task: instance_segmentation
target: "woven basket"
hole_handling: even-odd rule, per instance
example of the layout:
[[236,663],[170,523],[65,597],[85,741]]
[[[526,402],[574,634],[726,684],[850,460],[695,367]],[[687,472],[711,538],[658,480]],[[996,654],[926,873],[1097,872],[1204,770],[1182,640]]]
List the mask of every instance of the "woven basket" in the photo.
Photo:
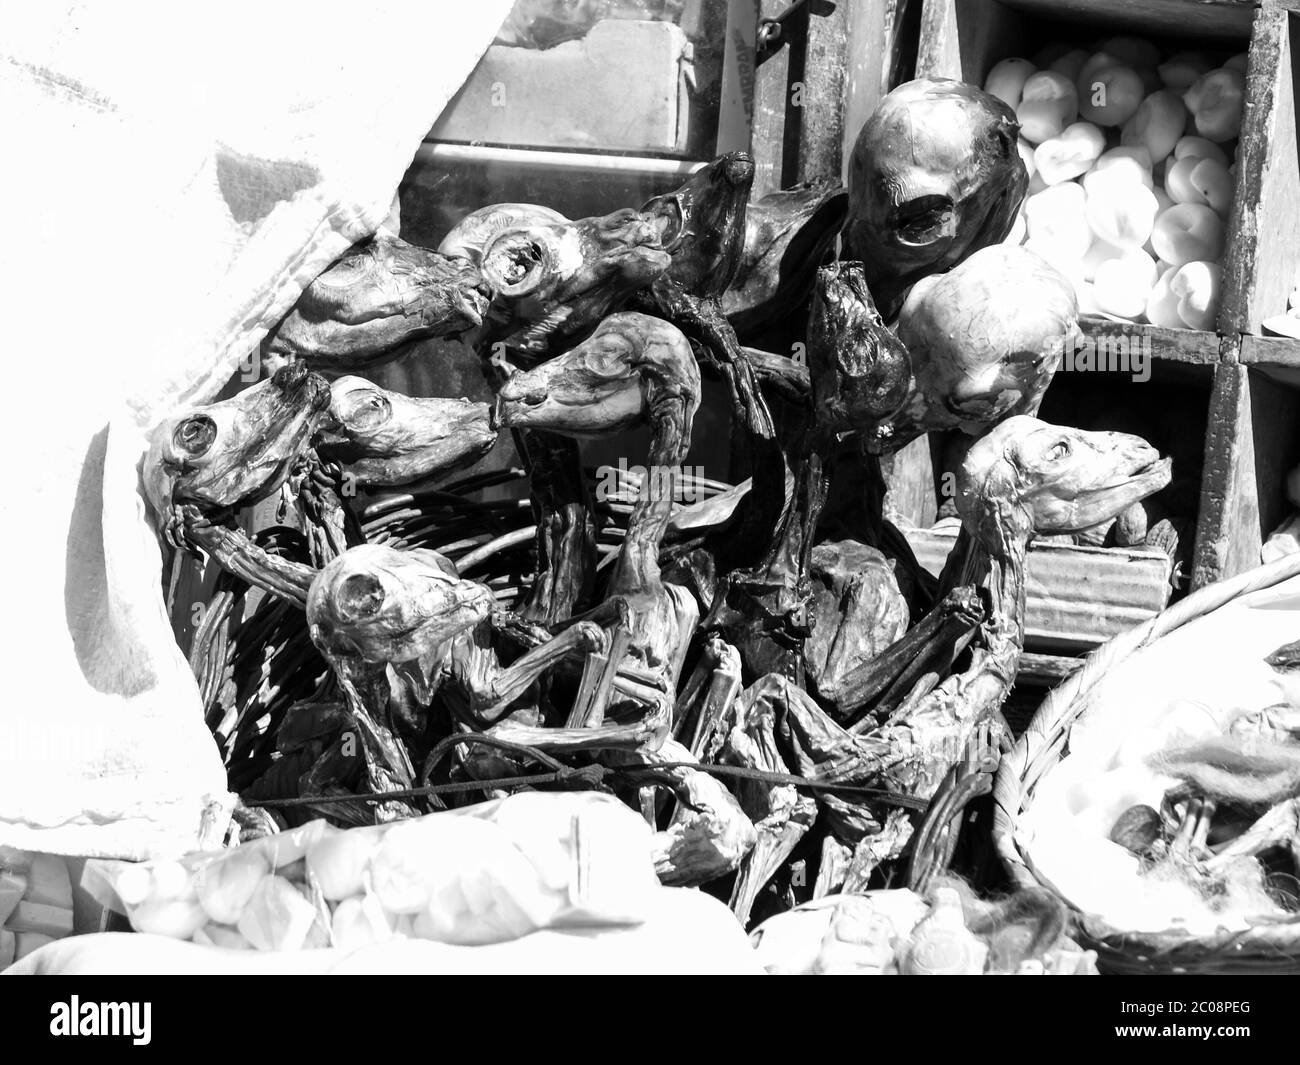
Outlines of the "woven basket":
[[[1014,839],[1018,821],[1032,799],[1038,783],[1067,753],[1069,729],[1089,704],[1091,694],[1108,670],[1170,633],[1244,595],[1276,585],[1300,573],[1300,556],[1290,556],[1199,590],[1142,625],[1116,637],[1090,655],[1081,669],[1050,693],[1017,743],[1002,760],[994,783],[993,842],[1004,865],[1017,886],[1045,886]],[[1078,939],[1098,952],[1099,966],[1109,972],[1300,972],[1300,919],[1209,937],[1198,937],[1176,930],[1151,934],[1115,929],[1099,918],[1074,911],[1073,918]]]

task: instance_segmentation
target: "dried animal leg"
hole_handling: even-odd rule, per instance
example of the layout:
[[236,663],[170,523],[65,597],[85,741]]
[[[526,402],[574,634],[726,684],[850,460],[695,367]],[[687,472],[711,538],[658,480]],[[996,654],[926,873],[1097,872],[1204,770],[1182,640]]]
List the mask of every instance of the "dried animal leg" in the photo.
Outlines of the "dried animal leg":
[[[882,653],[845,677],[841,688],[853,692],[839,704],[850,711],[858,710],[884,691],[879,705],[885,710],[892,709],[901,693],[930,678],[941,680],[958,652],[965,646],[984,616],[978,597],[972,587],[963,587],[950,592],[918,623]],[[853,714],[849,731],[858,734],[872,727],[873,716]]]
[[718,641],[723,644],[718,666],[713,671],[708,690],[698,714],[689,747],[693,756],[700,759],[709,750],[719,725],[727,719],[734,701],[739,695],[741,688],[741,676],[739,656],[736,649],[722,641]]
[[[741,779],[734,785],[743,810],[754,823],[757,834],[756,846],[743,861],[729,902],[742,926],[747,925],[753,905],[762,889],[790,855],[817,818],[817,801],[791,784],[771,784]],[[779,752],[775,733],[775,707],[768,700],[754,699],[748,701],[736,726],[731,729],[721,755],[723,763],[773,773],[786,774],[789,770]]]
[[817,816],[817,802],[809,796],[800,794],[794,786],[785,785],[773,789],[770,795],[768,812],[753,823],[757,834],[756,844],[743,861],[730,900],[730,905],[741,925],[747,927],[753,906],[762,890],[790,856],[801,839],[807,834]]
[[184,541],[192,547],[207,553],[226,571],[256,587],[294,603],[301,608],[305,607],[308,591],[317,571],[307,566],[284,559],[269,553],[255,543],[242,531],[208,523],[194,506],[187,505],[181,508],[184,525]]
[[668,727],[663,715],[649,714],[642,720],[624,725],[608,724],[590,728],[555,728],[522,726],[506,721],[490,727],[485,734],[497,739],[555,754],[566,754],[610,750],[639,751],[656,749],[668,736]]
[[839,842],[831,834],[823,838],[818,872],[813,891],[813,898],[816,899],[840,892],[847,876],[854,850]]
[[586,621],[576,623],[553,638],[531,649],[508,666],[501,666],[491,645],[490,633],[475,629],[457,639],[451,649],[447,670],[457,686],[468,698],[470,713],[475,721],[485,724],[496,722],[525,690],[562,660],[583,653],[602,653],[608,645],[602,630],[595,624]]
[[[395,735],[388,711],[390,690],[383,665],[374,665],[333,655],[323,646],[322,651],[339,678],[339,683],[357,726],[369,789],[376,793],[408,789],[414,786],[414,770],[405,747]],[[375,815],[378,821],[397,820],[418,815],[417,811],[408,800],[391,799],[375,805]]]
[[[754,826],[730,791],[717,779],[706,773],[676,765],[665,770],[672,780],[678,804],[666,829],[656,834],[654,848],[655,867],[661,881],[668,886],[697,886],[735,870],[754,846],[757,838]],[[642,752],[633,759],[649,766],[696,761],[682,745],[668,739],[655,753]]]
[[1248,856],[1254,856],[1275,847],[1288,848],[1300,864],[1300,796],[1275,805],[1263,815],[1244,833],[1225,847],[1206,862],[1208,870],[1216,873],[1223,872],[1232,861]]
[[914,827],[911,819],[905,811],[895,810],[888,815],[879,833],[864,838],[857,843],[847,871],[842,891],[847,894],[868,891],[871,876],[879,866],[900,856],[912,838]]
[[594,579],[596,526],[576,442],[552,433],[529,430],[515,433],[517,447],[527,466],[536,527],[537,561],[533,585],[521,613],[528,620],[550,625],[569,619]]

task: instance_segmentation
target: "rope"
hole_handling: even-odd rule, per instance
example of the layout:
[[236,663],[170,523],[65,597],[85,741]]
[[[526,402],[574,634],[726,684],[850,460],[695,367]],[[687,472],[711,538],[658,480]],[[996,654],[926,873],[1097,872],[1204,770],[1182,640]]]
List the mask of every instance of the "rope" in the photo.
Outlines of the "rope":
[[669,762],[643,766],[607,766],[595,764],[577,768],[564,765],[535,749],[476,734],[468,733],[445,738],[426,759],[426,777],[451,747],[466,743],[475,743],[517,753],[555,767],[545,773],[448,783],[362,794],[338,794],[277,799],[244,800],[249,807],[288,807],[353,802],[379,803],[388,801],[529,785],[579,782],[591,788],[606,786],[607,777],[622,777],[634,785],[652,782],[671,785],[668,770],[687,769],[719,777],[728,777],[775,785],[788,785],[816,792],[857,795],[900,807],[923,811],[929,806],[926,800],[881,789],[811,780],[802,776],[736,766],[704,765],[692,762]]

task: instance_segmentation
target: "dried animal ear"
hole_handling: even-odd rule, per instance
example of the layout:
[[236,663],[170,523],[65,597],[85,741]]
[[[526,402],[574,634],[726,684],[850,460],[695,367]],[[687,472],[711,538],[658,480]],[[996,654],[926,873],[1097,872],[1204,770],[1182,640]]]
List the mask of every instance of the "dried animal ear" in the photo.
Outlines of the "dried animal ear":
[[1005,118],[989,133],[990,139],[997,145],[997,154],[1003,159],[1009,160],[1019,155],[1017,147],[1020,129],[1019,123],[1012,119]]
[[486,250],[482,265],[483,277],[495,292],[513,298],[530,295],[541,286],[549,273],[552,257],[546,236],[534,230],[512,230],[499,235]]

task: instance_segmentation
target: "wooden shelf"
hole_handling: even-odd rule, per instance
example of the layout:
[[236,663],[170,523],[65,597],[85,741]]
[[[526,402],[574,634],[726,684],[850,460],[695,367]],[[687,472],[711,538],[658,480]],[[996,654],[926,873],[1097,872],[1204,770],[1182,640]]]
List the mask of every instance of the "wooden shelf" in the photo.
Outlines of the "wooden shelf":
[[[1252,336],[1265,318],[1284,311],[1300,255],[1300,170],[1296,148],[1295,67],[1290,47],[1293,32],[1300,40],[1299,0],[1171,0],[923,0],[916,76],[952,77],[981,85],[990,68],[1004,58],[1029,55],[1052,40],[1088,41],[1113,33],[1138,33],[1167,46],[1249,52],[1236,196],[1229,215],[1222,309],[1214,331],[1175,330],[1090,318],[1081,323],[1084,333],[1100,342],[1138,342],[1155,359],[1157,370],[1204,382],[1209,406],[1187,411],[1188,424],[1204,446],[1191,585],[1198,587],[1258,564],[1260,542],[1279,509],[1281,467],[1295,458],[1288,428],[1265,432],[1300,396],[1285,380],[1291,370],[1300,369],[1300,342]],[[1168,414],[1168,402],[1153,393],[1151,407],[1153,425]],[[1123,376],[1115,375],[1115,388],[1128,386]]]
[[1246,364],[1260,364],[1273,367],[1300,370],[1300,339],[1276,336],[1271,337],[1246,335],[1241,337],[1239,361]]
[[1091,316],[1080,319],[1080,326],[1085,336],[1096,341],[1099,354],[1114,353],[1120,355],[1134,351],[1134,344],[1154,359],[1194,366],[1211,367],[1223,359],[1222,340],[1218,334],[1194,330],[1176,329]]

